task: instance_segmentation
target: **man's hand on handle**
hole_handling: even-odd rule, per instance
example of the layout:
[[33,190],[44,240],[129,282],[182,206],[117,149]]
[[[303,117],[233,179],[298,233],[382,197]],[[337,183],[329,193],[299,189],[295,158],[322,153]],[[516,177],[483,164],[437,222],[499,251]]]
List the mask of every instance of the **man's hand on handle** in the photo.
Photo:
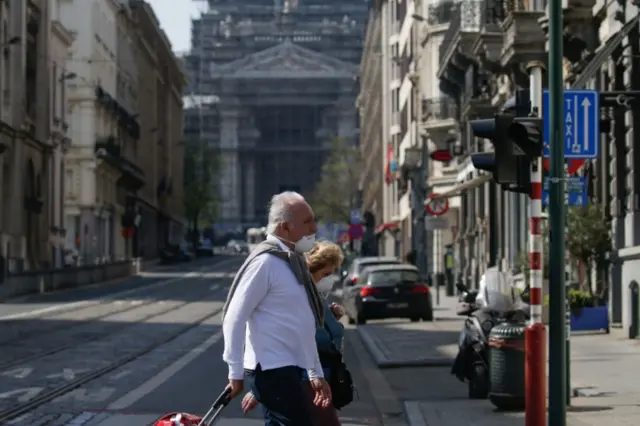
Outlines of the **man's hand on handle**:
[[240,394],[243,390],[243,380],[238,380],[230,379],[227,388],[230,389],[229,400],[233,399],[234,398]]
[[330,386],[324,378],[317,378],[310,381],[312,388],[315,392],[314,401],[314,405],[325,408],[329,406],[331,403],[332,398]]

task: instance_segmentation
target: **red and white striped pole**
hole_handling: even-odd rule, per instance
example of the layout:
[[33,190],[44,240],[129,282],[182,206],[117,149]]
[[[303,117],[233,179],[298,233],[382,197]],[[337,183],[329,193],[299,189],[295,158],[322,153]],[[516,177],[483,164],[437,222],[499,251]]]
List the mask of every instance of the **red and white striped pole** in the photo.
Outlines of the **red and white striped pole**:
[[[525,332],[525,398],[526,402],[525,419],[525,426],[546,426],[547,407],[546,376],[546,330],[542,318],[543,296],[543,270],[542,206],[543,181],[542,176],[542,158],[535,158],[531,166],[530,223],[529,247],[530,261],[530,305],[531,321]],[[539,62],[532,62],[528,67],[530,74],[530,96],[532,108],[539,118],[542,114],[542,98],[543,64]]]

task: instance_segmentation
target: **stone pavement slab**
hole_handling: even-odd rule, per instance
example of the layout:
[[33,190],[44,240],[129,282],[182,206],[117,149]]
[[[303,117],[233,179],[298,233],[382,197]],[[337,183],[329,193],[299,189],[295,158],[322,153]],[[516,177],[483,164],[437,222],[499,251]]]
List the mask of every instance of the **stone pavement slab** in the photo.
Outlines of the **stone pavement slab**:
[[[524,412],[501,412],[496,410],[489,401],[461,399],[446,401],[405,401],[405,412],[410,426],[524,426]],[[628,399],[604,398],[581,398],[573,400],[573,405],[567,414],[567,426],[600,426],[604,424],[608,426],[635,426],[640,424],[640,406]]]
[[572,336],[570,341],[571,351],[571,383],[574,395],[587,397],[600,396],[635,395],[640,401],[640,341],[626,339],[622,333],[613,332],[612,334],[588,335]]
[[413,323],[399,320],[374,323],[358,326],[357,330],[363,343],[379,368],[393,368],[417,366],[450,366],[456,357],[458,337],[463,324],[462,320],[448,320]]

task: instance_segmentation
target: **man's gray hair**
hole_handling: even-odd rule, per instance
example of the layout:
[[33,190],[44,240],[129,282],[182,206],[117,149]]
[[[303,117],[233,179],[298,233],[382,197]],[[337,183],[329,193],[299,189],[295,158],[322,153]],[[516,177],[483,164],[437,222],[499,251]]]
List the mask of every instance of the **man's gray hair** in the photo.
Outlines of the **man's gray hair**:
[[278,225],[291,220],[292,206],[300,202],[306,202],[305,198],[299,193],[292,191],[286,191],[281,193],[280,193],[273,196],[269,204],[269,211],[267,229],[266,233],[271,235],[275,232]]

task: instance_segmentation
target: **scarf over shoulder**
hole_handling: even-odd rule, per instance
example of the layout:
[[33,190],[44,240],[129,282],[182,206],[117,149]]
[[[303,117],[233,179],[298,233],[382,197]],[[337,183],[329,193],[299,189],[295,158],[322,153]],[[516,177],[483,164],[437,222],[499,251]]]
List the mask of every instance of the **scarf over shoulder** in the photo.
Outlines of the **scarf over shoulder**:
[[311,308],[315,318],[317,328],[324,328],[324,306],[322,297],[320,295],[308,269],[305,257],[292,251],[282,250],[275,242],[266,240],[259,244],[249,255],[236,274],[224,304],[222,314],[224,319],[230,303],[235,293],[238,284],[248,265],[257,257],[264,254],[278,257],[288,264],[300,285],[304,286],[308,299]]

